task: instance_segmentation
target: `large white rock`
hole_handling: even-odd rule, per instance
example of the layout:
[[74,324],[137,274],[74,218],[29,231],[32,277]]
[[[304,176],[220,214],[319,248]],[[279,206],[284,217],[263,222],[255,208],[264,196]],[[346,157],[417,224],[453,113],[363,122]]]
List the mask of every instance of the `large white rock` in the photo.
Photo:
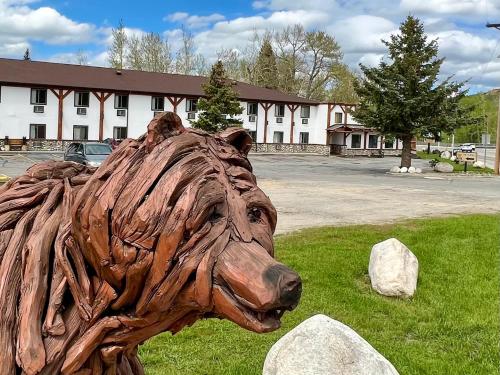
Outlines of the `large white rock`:
[[381,294],[387,296],[407,298],[413,296],[416,289],[418,276],[418,261],[416,257],[405,245],[395,238],[392,238],[372,246],[369,263],[369,272],[372,288]]
[[453,156],[450,157],[450,161],[456,161],[457,157],[453,155]]
[[412,166],[408,168],[408,173],[411,173],[412,174],[416,172],[416,168]]
[[266,357],[263,370],[263,375],[398,375],[397,371],[392,364],[379,353],[367,342],[353,330],[345,325],[324,315],[315,315],[300,324],[274,344]]
[[485,165],[483,161],[477,161],[473,163],[473,166],[479,168],[485,168]]
[[449,159],[450,159],[452,155],[450,151],[445,151],[443,152],[442,152],[440,156],[442,157],[440,158]]
[[437,163],[435,167],[434,166],[435,171],[443,173],[449,173],[453,172],[453,167],[451,164],[444,162],[440,162],[438,163]]
[[407,173],[408,172],[408,168],[406,167],[401,167],[400,172],[403,173]]
[[422,169],[420,168],[416,168],[415,171],[415,173],[419,174],[422,173]]
[[400,172],[400,168],[398,166],[394,166],[390,169],[390,173],[398,173]]

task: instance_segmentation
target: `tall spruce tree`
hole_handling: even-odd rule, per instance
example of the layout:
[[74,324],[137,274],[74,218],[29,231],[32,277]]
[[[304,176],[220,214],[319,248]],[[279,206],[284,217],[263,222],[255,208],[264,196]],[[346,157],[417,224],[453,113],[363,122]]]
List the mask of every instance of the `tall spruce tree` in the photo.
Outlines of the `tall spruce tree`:
[[23,59],[26,60],[31,60],[30,51],[30,50],[31,49],[27,48],[24,54]]
[[442,132],[449,132],[474,120],[469,117],[470,109],[461,107],[458,102],[466,95],[467,91],[462,89],[465,84],[452,82],[450,77],[439,82],[438,76],[444,59],[438,58],[438,45],[437,40],[428,41],[421,20],[409,15],[400,27],[400,33],[392,35],[389,41],[382,41],[388,48],[389,62],[382,61],[378,67],[370,68],[360,64],[365,77],[356,86],[356,91],[360,98],[360,103],[353,115],[356,120],[368,127],[378,129],[383,135],[400,138],[403,143],[401,166],[406,167],[411,166],[411,140],[417,136],[431,136],[438,140]]
[[255,70],[254,83],[258,86],[267,88],[274,89],[278,88],[278,73],[275,55],[271,44],[269,38],[265,38],[263,42],[258,56],[256,61]]
[[243,109],[241,106],[236,94],[233,89],[234,83],[227,78],[223,64],[220,60],[213,65],[208,81],[203,86],[205,98],[199,99],[197,107],[201,112],[196,120],[191,122],[192,126],[206,131],[210,133],[214,133],[225,129],[232,126],[240,126],[242,121],[234,117],[242,113]]

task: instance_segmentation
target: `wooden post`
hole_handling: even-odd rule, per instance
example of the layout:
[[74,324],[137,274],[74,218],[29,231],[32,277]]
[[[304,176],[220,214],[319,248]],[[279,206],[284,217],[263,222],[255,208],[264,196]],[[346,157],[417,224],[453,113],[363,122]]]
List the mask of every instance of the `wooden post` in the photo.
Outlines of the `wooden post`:
[[293,140],[294,122],[294,115],[296,110],[298,109],[299,105],[288,105],[287,103],[287,106],[291,113],[291,117],[290,136],[290,144],[293,144]]
[[58,125],[57,140],[62,140],[63,126],[63,102],[66,97],[73,91],[68,89],[65,93],[63,89],[56,90],[51,88],[50,91],[57,97],[58,101]]
[[366,150],[367,146],[366,148],[367,144],[367,134],[368,134],[365,130],[364,133],[364,150]]
[[167,96],[167,98],[172,105],[173,107],[173,112],[176,113],[177,113],[177,108],[179,103],[180,104],[183,99],[182,97],[171,97]]
[[264,110],[264,132],[263,143],[267,143],[267,135],[268,117],[268,110],[271,108],[272,104],[270,103],[260,103],[260,104]]
[[333,108],[334,110],[335,104],[333,103],[328,103],[327,112],[327,127],[326,125],[327,133],[326,144],[328,144],[328,129],[331,125],[331,115]]
[[104,125],[104,107],[105,101],[113,94],[111,93],[103,93],[105,92],[98,93],[93,91],[92,93],[99,101],[100,107],[99,128],[99,141],[103,141]]

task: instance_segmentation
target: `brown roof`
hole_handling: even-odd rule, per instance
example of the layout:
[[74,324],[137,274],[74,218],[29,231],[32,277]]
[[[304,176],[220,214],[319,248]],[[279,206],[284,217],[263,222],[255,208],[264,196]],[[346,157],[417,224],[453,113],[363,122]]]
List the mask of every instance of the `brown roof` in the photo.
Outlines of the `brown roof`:
[[[203,96],[201,84],[206,81],[206,77],[174,74],[147,72],[122,69],[120,75],[114,68],[108,68],[22,60],[6,59],[0,58],[0,84],[8,85],[39,86],[117,91],[135,93],[157,94],[187,96]],[[316,105],[320,102],[282,93],[276,90],[266,89],[237,81],[235,89],[240,99],[247,100],[306,104]]]

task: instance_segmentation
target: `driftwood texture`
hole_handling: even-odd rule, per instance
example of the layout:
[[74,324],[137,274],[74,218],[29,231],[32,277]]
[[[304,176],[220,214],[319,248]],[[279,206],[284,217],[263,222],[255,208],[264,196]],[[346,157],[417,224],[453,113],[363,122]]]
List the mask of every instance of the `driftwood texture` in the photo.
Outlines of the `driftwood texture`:
[[178,116],[172,113],[161,113],[149,124],[147,134],[136,140],[126,139],[97,171],[71,162],[46,162],[30,167],[25,175],[12,180],[0,188],[0,349],[1,374],[144,374],[137,353],[137,347],[150,337],[165,331],[175,333],[199,319],[210,317],[227,318],[247,329],[257,332],[267,332],[278,328],[281,315],[297,305],[302,289],[298,275],[273,259],[273,234],[276,223],[276,212],[268,198],[257,186],[247,155],[252,141],[243,129],[230,129],[213,136],[200,131],[184,129]]

